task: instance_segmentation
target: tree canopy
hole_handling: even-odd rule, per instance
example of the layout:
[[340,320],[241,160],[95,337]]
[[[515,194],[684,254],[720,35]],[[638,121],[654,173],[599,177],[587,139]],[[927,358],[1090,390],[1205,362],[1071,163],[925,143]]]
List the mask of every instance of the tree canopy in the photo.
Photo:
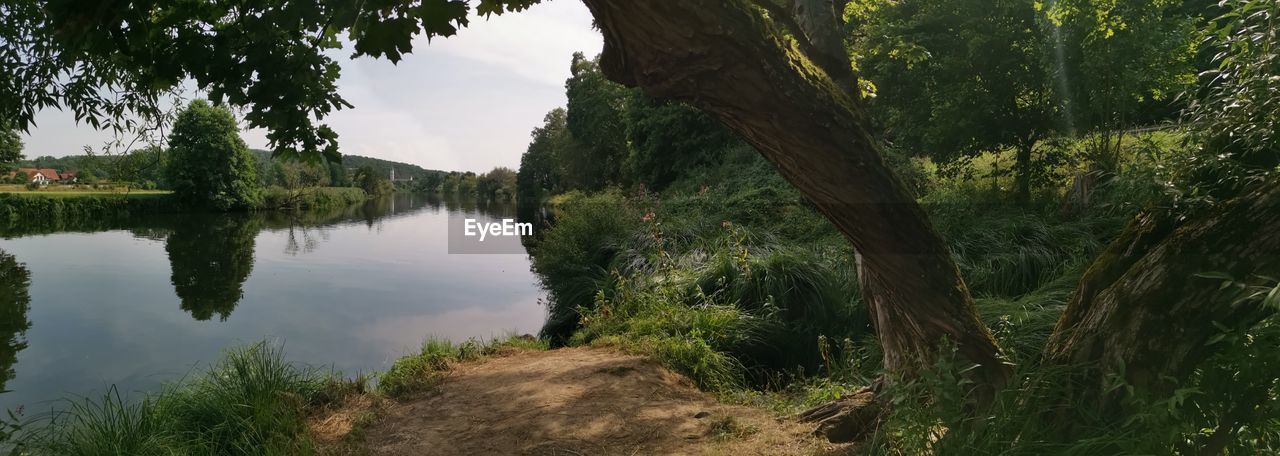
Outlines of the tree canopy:
[[13,130],[4,129],[0,129],[0,165],[12,164],[22,159],[23,143],[17,132]]
[[246,108],[245,119],[251,128],[266,128],[274,154],[311,159],[339,159],[337,134],[321,121],[334,110],[351,107],[337,92],[336,82],[341,71],[331,52],[351,43],[354,56],[384,57],[395,63],[412,50],[413,36],[446,37],[468,24],[473,14],[484,16],[525,9],[537,0],[481,0],[471,3],[453,0],[379,0],[360,2],[337,0],[302,2],[283,0],[195,3],[176,0],[125,2],[58,0],[48,2],[21,0],[0,5],[5,20],[0,26],[0,91],[0,121],[26,132],[38,111],[47,108],[66,108],[87,125],[124,131],[160,121],[163,105],[184,80],[193,80],[215,102]]
[[213,106],[202,100],[195,100],[177,117],[169,141],[170,147],[166,174],[168,183],[177,198],[189,204],[223,210],[253,208],[260,200],[255,159],[239,135],[239,130],[234,118],[226,108]]

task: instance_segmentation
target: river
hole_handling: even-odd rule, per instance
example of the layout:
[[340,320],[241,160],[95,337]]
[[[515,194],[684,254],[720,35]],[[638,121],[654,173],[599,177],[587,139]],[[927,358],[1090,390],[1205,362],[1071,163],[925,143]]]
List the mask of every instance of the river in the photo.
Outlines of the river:
[[513,207],[453,203],[424,195],[398,194],[347,208],[299,213],[187,214],[136,217],[112,226],[70,227],[57,232],[0,238],[0,391],[0,409],[21,409],[27,414],[58,407],[59,399],[99,395],[112,386],[133,398],[210,365],[226,348],[267,340],[281,345],[290,361],[337,370],[349,376],[383,370],[399,356],[416,350],[428,335],[459,341],[515,333],[536,333],[545,316],[544,295],[530,269],[527,254],[448,254],[446,229],[450,214],[493,220],[515,216]]

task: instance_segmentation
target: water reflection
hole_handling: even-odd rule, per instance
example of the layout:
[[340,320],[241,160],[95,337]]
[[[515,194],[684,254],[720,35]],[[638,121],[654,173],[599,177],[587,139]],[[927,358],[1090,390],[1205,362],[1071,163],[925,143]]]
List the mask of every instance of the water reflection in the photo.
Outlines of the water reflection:
[[510,216],[510,205],[484,205],[423,195],[401,194],[348,207],[290,213],[132,215],[128,219],[76,221],[69,217],[35,228],[0,223],[0,248],[12,256],[0,256],[0,378],[12,392],[0,394],[0,410],[36,406],[67,395],[86,395],[113,383],[125,391],[149,391],[217,358],[224,348],[265,339],[284,341],[291,360],[353,373],[385,369],[393,359],[418,346],[427,334],[462,341],[469,337],[491,337],[511,331],[534,332],[541,324],[546,310],[538,304],[542,296],[524,255],[449,255],[447,225],[458,212],[487,219]]
[[30,305],[29,289],[30,283],[30,274],[23,264],[16,261],[14,256],[0,250],[0,392],[6,391],[5,384],[14,377],[13,365],[16,361],[18,352],[27,347],[25,333],[31,326],[27,316]]
[[[429,206],[427,198],[411,194],[398,194],[371,200],[356,206],[311,211],[238,214],[190,214],[177,218],[167,218],[169,223],[165,246],[171,265],[173,286],[181,302],[180,307],[198,321],[210,320],[215,314],[224,322],[243,298],[243,285],[253,271],[255,242],[260,231],[284,231],[286,235],[283,251],[292,256],[314,252],[328,236],[328,227],[360,220],[370,229],[378,229],[383,219],[410,214]],[[143,233],[150,238],[160,229],[139,230],[135,228],[135,236]]]
[[243,285],[253,269],[255,240],[261,225],[261,217],[231,217],[208,214],[200,214],[181,218],[165,241],[165,249],[169,258],[172,272],[171,281],[181,302],[180,307],[197,320],[206,321],[216,314],[225,322],[243,296]]

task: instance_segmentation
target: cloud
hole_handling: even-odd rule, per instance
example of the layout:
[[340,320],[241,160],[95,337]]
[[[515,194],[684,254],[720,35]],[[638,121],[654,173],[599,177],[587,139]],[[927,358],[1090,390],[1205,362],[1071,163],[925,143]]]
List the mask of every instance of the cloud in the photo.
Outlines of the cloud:
[[[565,103],[563,82],[569,75],[569,62],[574,51],[596,55],[603,45],[599,33],[592,29],[590,14],[579,1],[558,0],[533,6],[530,10],[485,19],[477,17],[455,37],[434,40],[416,39],[414,52],[397,64],[369,58],[346,60],[349,50],[337,53],[342,69],[338,92],[356,108],[335,112],[322,121],[339,133],[341,152],[412,163],[431,169],[485,171],[496,166],[517,167],[532,129],[540,125],[545,113]],[[84,144],[100,145],[109,135],[72,122],[70,115],[48,110],[39,114],[40,125],[27,140],[27,156],[78,154]],[[265,130],[246,130],[243,135],[250,147],[267,148]]]
[[569,75],[569,56],[577,50],[592,56],[599,53],[603,45],[601,35],[591,28],[592,19],[585,7],[578,1],[561,0],[537,5],[525,12],[473,19],[469,26],[459,32],[457,36],[428,43],[425,38],[416,39],[414,48],[425,54],[442,53],[493,65],[511,73],[545,84],[560,86]]

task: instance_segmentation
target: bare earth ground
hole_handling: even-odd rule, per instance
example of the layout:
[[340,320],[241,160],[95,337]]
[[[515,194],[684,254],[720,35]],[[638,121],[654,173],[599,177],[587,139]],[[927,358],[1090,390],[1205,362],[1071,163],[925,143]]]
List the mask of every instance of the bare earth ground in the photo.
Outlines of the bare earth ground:
[[571,348],[547,351],[520,351],[454,367],[436,393],[402,402],[371,405],[369,398],[357,399],[333,413],[312,419],[312,431],[321,443],[340,441],[360,415],[369,416],[369,408],[378,408],[377,418],[366,426],[358,437],[345,439],[347,443],[328,447],[331,452],[382,455],[444,455],[499,454],[555,455],[710,454],[736,455],[815,454],[832,450],[810,435],[811,428],[772,417],[768,411],[718,403],[714,397],[696,389],[688,379],[644,358],[599,348]]

